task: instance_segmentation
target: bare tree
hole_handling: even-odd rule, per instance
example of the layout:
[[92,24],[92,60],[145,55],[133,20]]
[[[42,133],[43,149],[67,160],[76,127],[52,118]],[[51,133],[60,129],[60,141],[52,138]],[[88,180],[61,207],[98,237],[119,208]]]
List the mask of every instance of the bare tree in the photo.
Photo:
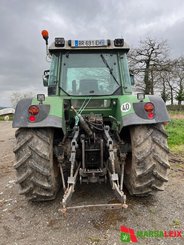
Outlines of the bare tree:
[[169,48],[168,50],[168,46],[166,41],[161,42],[148,38],[146,40],[142,41],[140,41],[140,47],[132,50],[129,55],[130,61],[130,67],[134,70],[134,74],[135,74],[137,82],[136,86],[137,86],[138,90],[142,90],[147,94],[154,94],[154,90],[156,85],[158,82],[158,71],[160,71],[164,69],[166,60],[167,60]]
[[175,85],[174,67],[174,61],[170,59],[169,58],[166,62],[165,60],[165,64],[162,65],[162,69],[159,69],[161,70],[157,72],[157,76],[156,80],[158,81],[156,84],[156,88],[157,92],[160,92],[162,98],[165,102],[169,100],[170,100],[172,105],[174,104],[174,100],[175,92],[174,90],[176,86]]
[[174,90],[176,94],[175,100],[176,99],[178,101],[178,105],[180,106],[184,100],[184,59],[183,57],[179,57],[181,58],[175,60],[175,68],[174,72],[175,78],[175,86]]
[[169,90],[167,81],[168,77],[167,75],[169,75],[165,72],[163,73],[161,73],[160,76],[161,94],[161,96],[165,103],[166,102],[170,99],[171,96],[170,95],[170,90]]

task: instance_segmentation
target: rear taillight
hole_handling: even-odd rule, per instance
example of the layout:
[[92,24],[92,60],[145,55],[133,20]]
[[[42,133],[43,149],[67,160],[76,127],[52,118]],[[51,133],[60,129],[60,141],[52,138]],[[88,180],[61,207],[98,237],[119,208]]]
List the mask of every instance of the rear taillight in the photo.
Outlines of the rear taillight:
[[38,107],[34,105],[30,106],[28,110],[29,114],[33,115],[37,115],[39,112],[39,107]]
[[36,121],[36,117],[34,115],[30,115],[32,116],[29,116],[29,121],[31,122],[35,122]]
[[150,111],[147,115],[149,119],[153,119],[155,115],[155,114],[151,112]]
[[145,104],[144,107],[145,111],[148,112],[153,112],[154,108],[154,105],[150,102],[149,102]]
[[153,119],[155,117],[154,110],[155,108],[153,103],[149,102],[144,105],[144,109],[147,113],[147,117],[150,119]]
[[38,115],[39,111],[39,107],[34,105],[33,105],[28,108],[29,118],[30,123],[31,122],[35,122],[36,120],[36,115]]

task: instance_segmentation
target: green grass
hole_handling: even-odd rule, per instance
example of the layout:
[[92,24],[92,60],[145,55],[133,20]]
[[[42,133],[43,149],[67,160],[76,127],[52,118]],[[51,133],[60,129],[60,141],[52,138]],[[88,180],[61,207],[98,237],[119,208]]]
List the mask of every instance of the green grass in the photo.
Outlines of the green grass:
[[168,134],[168,144],[171,149],[171,150],[178,151],[182,150],[184,147],[184,119],[172,119],[170,123],[166,126],[166,130]]

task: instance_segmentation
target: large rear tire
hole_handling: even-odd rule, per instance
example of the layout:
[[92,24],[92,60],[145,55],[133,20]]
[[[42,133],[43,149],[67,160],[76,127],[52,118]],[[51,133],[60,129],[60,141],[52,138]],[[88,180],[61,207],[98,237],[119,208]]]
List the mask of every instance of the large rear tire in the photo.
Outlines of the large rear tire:
[[53,153],[53,140],[54,130],[46,128],[44,129],[41,128],[37,129],[23,128],[17,130],[15,134],[17,143],[14,149],[16,160],[14,167],[16,169],[17,177],[17,182],[20,187],[20,194],[24,194],[27,199],[34,201],[44,201],[56,199],[55,198],[58,190],[60,186],[60,181],[59,168],[54,160]]
[[146,196],[151,194],[155,194],[155,192],[164,190],[164,183],[168,181],[168,173],[170,166],[168,162],[168,156],[169,150],[167,144],[167,135],[162,124],[156,125],[145,125],[135,126],[130,129],[132,152],[131,156],[128,159],[128,161],[125,166],[125,184],[130,194],[140,196]]

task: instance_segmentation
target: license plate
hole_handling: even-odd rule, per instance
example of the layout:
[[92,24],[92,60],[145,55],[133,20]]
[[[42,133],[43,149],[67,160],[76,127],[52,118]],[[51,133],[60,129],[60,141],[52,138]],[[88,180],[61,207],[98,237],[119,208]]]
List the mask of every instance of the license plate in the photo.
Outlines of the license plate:
[[75,48],[90,47],[101,47],[108,46],[107,40],[101,39],[103,40],[72,40],[71,46]]

